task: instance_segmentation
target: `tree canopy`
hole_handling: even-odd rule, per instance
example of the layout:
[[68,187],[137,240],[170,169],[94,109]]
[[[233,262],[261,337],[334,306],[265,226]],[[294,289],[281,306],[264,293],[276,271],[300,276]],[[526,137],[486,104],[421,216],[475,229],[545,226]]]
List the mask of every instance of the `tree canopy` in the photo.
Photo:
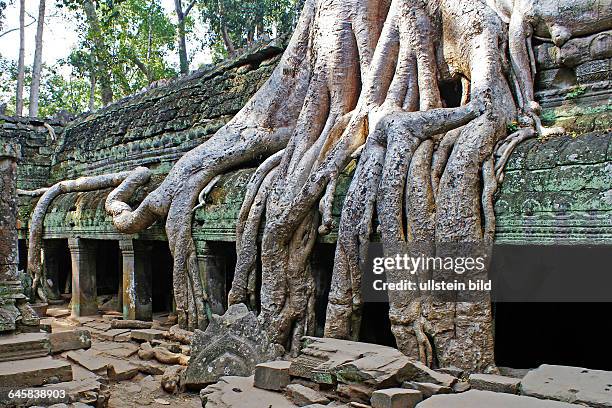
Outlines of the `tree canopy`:
[[[233,55],[258,41],[289,33],[295,25],[301,0],[246,0],[176,0],[173,9],[161,0],[48,0],[47,8],[54,10],[44,21],[45,26],[66,20],[76,32],[78,41],[65,57],[53,62],[44,59],[41,72],[38,117],[49,116],[63,110],[73,113],[95,109],[136,92],[161,79],[177,77],[197,68],[191,61],[195,52],[206,55],[209,62],[215,62]],[[17,77],[19,73],[16,62],[0,55],[1,72],[0,103],[5,105],[5,114],[15,114]],[[0,0],[0,35],[8,35],[10,31],[19,31],[19,22],[5,21],[6,7],[14,6],[12,0]],[[25,95],[29,95],[29,89],[32,82],[32,67],[27,65],[32,61],[26,61],[24,71]],[[52,34],[48,33],[43,40],[43,49],[53,43]],[[26,37],[26,50],[34,49],[34,38]],[[26,13],[26,26],[36,23],[36,18]],[[31,103],[25,97],[24,106],[26,110]],[[196,36],[195,32],[205,34]]]

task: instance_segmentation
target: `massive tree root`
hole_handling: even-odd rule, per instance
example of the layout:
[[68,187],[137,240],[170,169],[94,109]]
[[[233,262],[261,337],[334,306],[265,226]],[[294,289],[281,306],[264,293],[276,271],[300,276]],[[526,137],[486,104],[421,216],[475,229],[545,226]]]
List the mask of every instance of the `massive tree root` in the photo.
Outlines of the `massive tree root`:
[[[120,232],[135,233],[166,217],[166,230],[174,262],[174,291],[181,328],[205,328],[209,314],[205,284],[199,272],[192,232],[192,212],[220,174],[254,161],[261,163],[251,179],[239,217],[236,237],[238,260],[229,303],[244,302],[255,310],[260,296],[260,320],[274,342],[295,353],[302,335],[314,333],[314,281],[310,269],[310,256],[318,235],[333,230],[332,204],[338,178],[352,161],[357,161],[341,216],[325,330],[327,336],[358,339],[363,304],[359,263],[364,257],[372,234],[377,231],[388,253],[405,243],[416,244],[429,254],[444,254],[446,243],[461,242],[491,244],[495,229],[493,198],[506,161],[517,142],[535,134],[528,128],[506,138],[506,125],[517,118],[516,100],[521,107],[523,85],[510,87],[508,83],[522,77],[504,56],[508,42],[507,28],[497,14],[482,0],[307,0],[292,40],[272,77],[237,115],[213,137],[180,159],[162,184],[134,210],[126,202],[148,176],[147,169],[136,169],[107,197],[106,208]],[[390,293],[390,321],[400,350],[430,365],[452,365],[474,370],[493,370],[492,322],[490,302],[439,302],[426,293],[411,295]],[[462,83],[461,106],[447,106],[440,90],[442,81]],[[261,256],[261,294],[257,294],[256,257]],[[427,279],[436,271],[420,270],[418,278]],[[256,239],[263,226],[261,248]]]

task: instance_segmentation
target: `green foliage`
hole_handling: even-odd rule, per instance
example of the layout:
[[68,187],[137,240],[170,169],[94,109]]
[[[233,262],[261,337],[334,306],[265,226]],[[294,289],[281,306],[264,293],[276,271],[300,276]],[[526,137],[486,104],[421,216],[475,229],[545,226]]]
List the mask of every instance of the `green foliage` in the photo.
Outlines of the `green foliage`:
[[579,87],[576,87],[571,91],[566,94],[565,98],[569,100],[574,99],[582,95],[586,92],[586,88],[582,86],[577,86]]
[[514,121],[512,122],[507,124],[507,133],[510,134],[515,132],[519,130],[520,127],[519,126],[518,122]]
[[[89,82],[78,75],[70,75],[66,79],[59,71],[65,66],[59,63],[50,67],[43,64],[39,102],[39,116],[44,118],[53,116],[61,111],[67,111],[73,113],[78,113],[87,110],[89,98]],[[15,113],[15,95],[17,72],[16,62],[0,58],[0,101],[6,103],[6,114],[11,115]],[[28,94],[31,81],[31,69],[26,66],[25,77],[25,94]],[[27,110],[28,104],[27,97],[24,101]]]
[[[100,72],[100,66],[109,66],[112,90],[115,96],[125,96],[133,93],[159,79],[175,76],[176,72],[167,59],[168,54],[173,51],[176,28],[167,15],[158,0],[57,0],[77,20],[81,41],[77,48],[73,50],[67,60],[76,72],[94,79],[100,84],[99,76],[108,76],[109,72]],[[92,26],[92,22],[88,20],[85,8],[88,3],[93,4],[99,27]]]
[[[303,2],[299,0],[199,0],[198,4],[202,19],[209,28],[207,41],[212,50],[213,58],[217,61],[228,56],[228,40],[235,49],[245,48],[261,38],[279,36],[290,32],[294,27],[299,14],[299,10]],[[224,29],[227,35],[224,40]]]

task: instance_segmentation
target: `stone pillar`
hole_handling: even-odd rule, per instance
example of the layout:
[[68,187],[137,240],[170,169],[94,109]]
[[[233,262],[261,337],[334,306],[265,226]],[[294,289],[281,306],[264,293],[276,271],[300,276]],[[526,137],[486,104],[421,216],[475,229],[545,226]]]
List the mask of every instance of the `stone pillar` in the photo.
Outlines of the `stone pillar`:
[[226,287],[226,262],[224,257],[214,253],[211,249],[209,244],[205,241],[196,241],[197,258],[202,281],[210,303],[212,313],[222,315],[227,308]]
[[148,321],[152,320],[152,287],[153,281],[151,259],[152,247],[139,241],[129,240],[118,241],[122,254],[123,284],[123,315],[125,319],[147,320]]
[[68,241],[69,249],[71,254],[72,272],[72,315],[76,317],[81,316],[96,315],[98,310],[97,301],[95,247],[93,243],[80,238],[70,238]]
[[20,318],[20,313],[15,304],[25,299],[22,286],[17,273],[18,265],[17,210],[16,182],[17,174],[17,160],[20,155],[20,147],[17,143],[0,137],[0,332],[16,330],[16,323]]

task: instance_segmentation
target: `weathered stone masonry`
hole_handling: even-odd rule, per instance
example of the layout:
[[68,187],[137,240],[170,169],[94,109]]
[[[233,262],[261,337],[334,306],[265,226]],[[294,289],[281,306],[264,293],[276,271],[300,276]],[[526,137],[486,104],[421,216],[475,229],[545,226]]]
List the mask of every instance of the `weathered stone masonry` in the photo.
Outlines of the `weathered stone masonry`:
[[[518,147],[508,163],[504,182],[496,200],[497,241],[507,243],[612,243],[612,203],[610,196],[612,157],[612,133],[608,130],[612,112],[609,98],[611,61],[607,53],[598,52],[589,54],[589,61],[576,57],[563,65],[551,60],[549,46],[545,44],[536,48],[541,69],[538,75],[538,94],[544,109],[544,123],[560,123],[575,133],[545,141],[529,140]],[[53,141],[48,128],[39,123],[3,123],[2,132],[11,134],[18,131],[26,152],[19,167],[18,187],[24,189],[44,187],[61,180],[131,169],[142,164],[154,170],[153,181],[136,195],[136,202],[156,186],[181,155],[204,141],[231,118],[266,80],[279,58],[282,47],[271,44],[260,48],[251,54],[117,102],[98,112],[82,116],[63,127],[60,123],[52,124],[57,140]],[[151,311],[150,281],[152,272],[146,242],[164,241],[166,237],[160,222],[139,235],[127,236],[117,233],[104,210],[104,201],[109,190],[92,192],[63,194],[54,201],[44,221],[44,239],[68,240],[72,259],[72,285],[74,314],[87,314],[93,312],[92,295],[95,299],[95,261],[97,240],[118,240],[122,259],[121,295],[119,302],[127,318],[149,318]],[[215,250],[214,242],[233,242],[235,234],[235,223],[252,169],[238,169],[221,178],[207,199],[207,206],[196,211],[193,232],[199,252],[198,260],[207,283],[213,312],[222,313],[229,282],[226,275],[231,272],[231,257],[224,251]],[[19,200],[19,238],[26,239],[29,214],[36,199],[22,195]],[[339,184],[334,204],[334,216],[338,218],[350,175],[346,173]],[[320,239],[322,243],[333,243],[336,237],[334,233]],[[47,269],[52,267],[52,255],[45,252]],[[584,47],[569,42],[578,49],[573,53],[584,53]]]

